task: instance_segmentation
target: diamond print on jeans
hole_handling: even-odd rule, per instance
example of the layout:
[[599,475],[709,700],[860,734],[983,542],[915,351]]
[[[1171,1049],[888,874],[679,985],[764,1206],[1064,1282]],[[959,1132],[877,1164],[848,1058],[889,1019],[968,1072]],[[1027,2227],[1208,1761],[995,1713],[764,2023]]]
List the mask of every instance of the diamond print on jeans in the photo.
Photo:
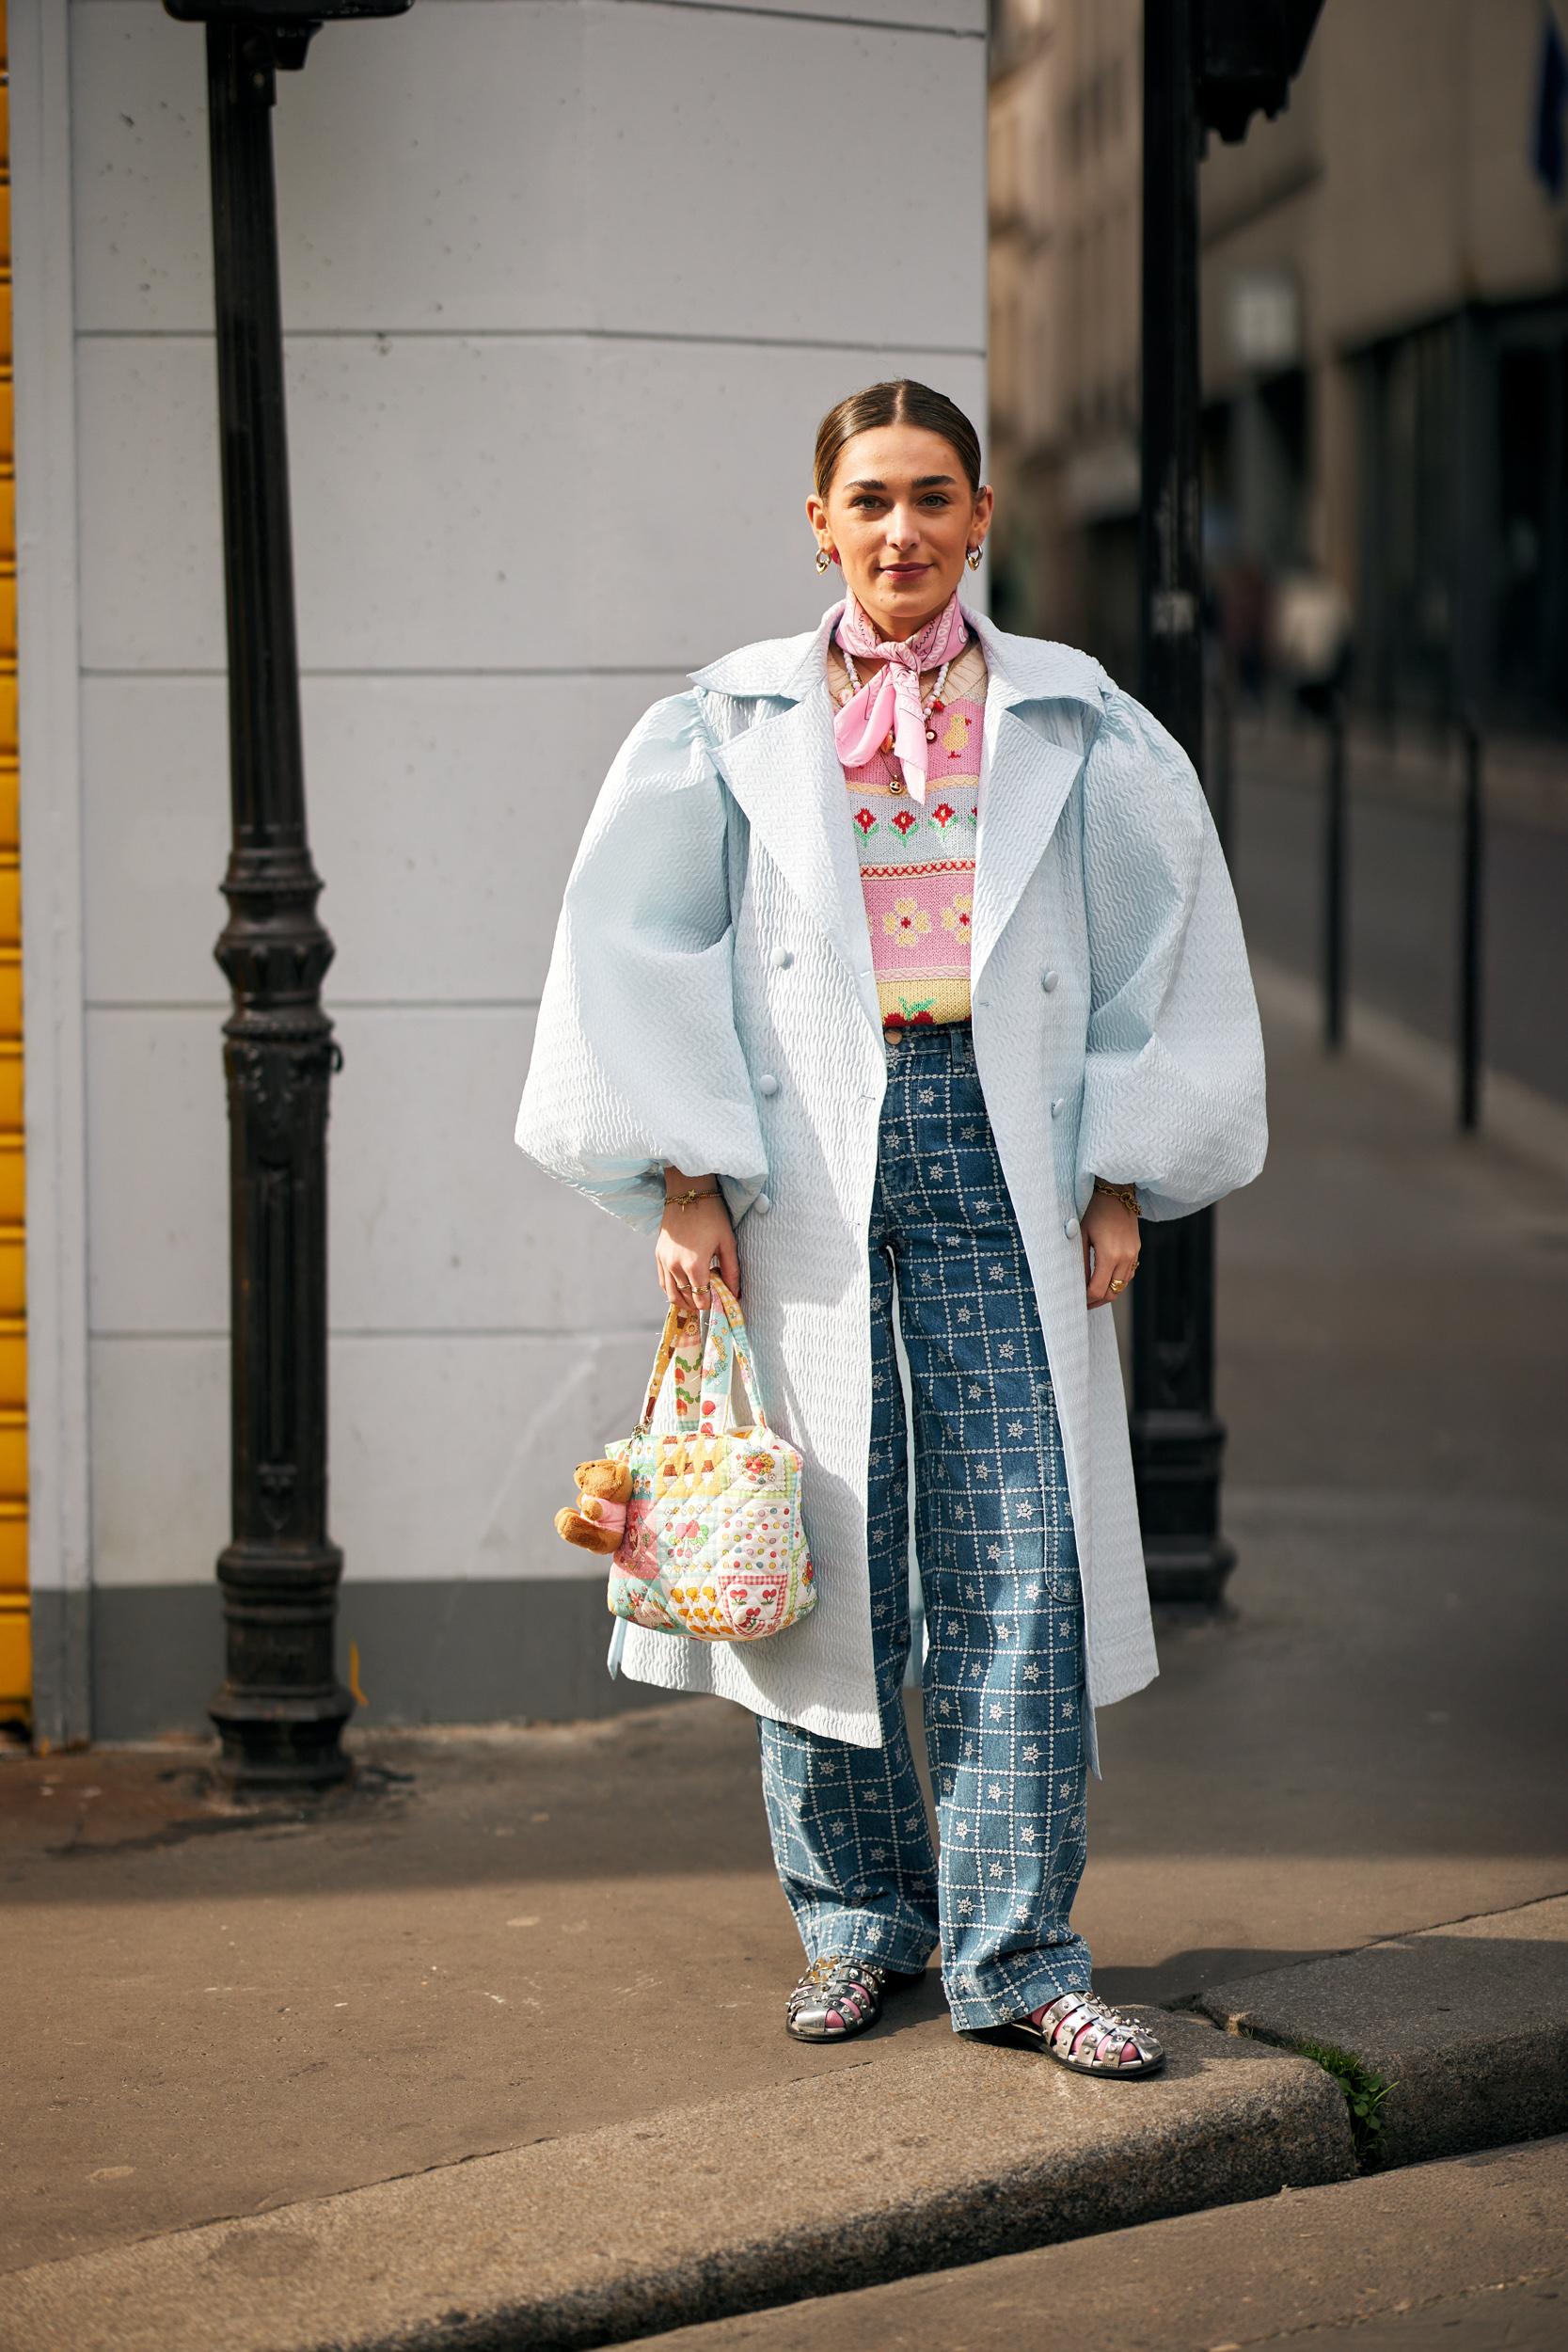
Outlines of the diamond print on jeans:
[[[1085,1858],[1082,1599],[1054,1397],[1023,1251],[980,1095],[967,1030],[935,1027],[909,1032],[888,1077],[871,1234],[874,1396],[869,1467],[872,1633],[882,1705],[883,1747],[867,1751],[773,1722],[760,1723],[765,1791],[778,1867],[809,1954],[836,1950],[906,1970],[921,1967],[940,1938],[945,1987],[958,2028],[993,2024],[1089,1982],[1089,1953],[1069,1921]],[[909,1645],[903,1389],[894,1367],[894,1271],[914,1395],[918,1545],[927,1613],[926,1731],[944,1838],[939,1866],[920,1806],[899,1687]],[[831,1765],[837,1774],[830,1827],[816,1800]],[[985,1818],[984,1852],[958,1825]]]

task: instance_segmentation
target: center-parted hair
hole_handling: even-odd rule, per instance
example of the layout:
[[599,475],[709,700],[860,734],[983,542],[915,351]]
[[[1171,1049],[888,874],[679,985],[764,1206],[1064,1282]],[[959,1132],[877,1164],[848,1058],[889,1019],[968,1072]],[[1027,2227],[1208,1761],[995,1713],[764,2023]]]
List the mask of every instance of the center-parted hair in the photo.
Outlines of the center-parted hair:
[[840,457],[848,442],[863,433],[900,422],[936,433],[952,446],[961,464],[973,493],[977,494],[981,485],[981,454],[978,437],[967,415],[945,395],[911,379],[901,379],[875,384],[839,402],[823,419],[817,430],[815,456],[816,495],[826,501]]

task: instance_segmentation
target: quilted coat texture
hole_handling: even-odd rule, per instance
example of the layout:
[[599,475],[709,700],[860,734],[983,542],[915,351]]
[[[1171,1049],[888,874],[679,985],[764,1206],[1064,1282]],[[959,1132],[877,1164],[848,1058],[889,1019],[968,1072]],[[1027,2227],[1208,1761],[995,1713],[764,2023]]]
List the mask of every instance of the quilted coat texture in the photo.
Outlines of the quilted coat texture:
[[[669,1689],[715,1692],[767,1716],[869,1747],[880,1744],[867,1582],[866,1472],[871,1407],[867,1234],[886,1063],[858,864],[832,734],[825,653],[837,605],[812,634],[752,645],[694,675],[691,691],[654,706],[621,750],[594,808],[568,882],[516,1130],[518,1144],[546,1170],[653,1235],[662,1214],[664,1164],[720,1175],[736,1225],[746,1312],[769,1419],[804,1454],[803,1515],[821,1595],[814,1613],[776,1642],[723,1647],[631,1628],[622,1670]],[[1157,1673],[1112,1316],[1086,1311],[1078,1225],[1096,1176],[1137,1186],[1149,1217],[1178,1216],[1216,1200],[1258,1174],[1266,1146],[1261,1039],[1238,915],[1220,849],[1192,767],[1171,738],[1084,654],[1003,633],[971,613],[989,662],[973,919],[973,1028],[977,1067],[1035,1283],[1060,1416],[1085,1594],[1089,1697],[1098,1708],[1136,1691]]]

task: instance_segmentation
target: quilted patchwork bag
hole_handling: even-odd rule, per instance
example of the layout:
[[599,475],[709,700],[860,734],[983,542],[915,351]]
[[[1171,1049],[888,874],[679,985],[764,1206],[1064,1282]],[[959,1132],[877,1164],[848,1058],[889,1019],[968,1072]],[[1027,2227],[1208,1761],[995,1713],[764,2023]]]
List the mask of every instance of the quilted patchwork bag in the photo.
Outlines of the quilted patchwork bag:
[[[738,1303],[723,1283],[710,1276],[711,1312],[703,1358],[681,1354],[682,1319],[670,1309],[640,1423],[630,1438],[606,1445],[606,1457],[626,1460],[633,1474],[625,1537],[611,1563],[608,1599],[611,1613],[643,1627],[710,1642],[752,1642],[784,1631],[811,1611],[817,1597],[800,1512],[801,1456],[794,1447],[768,1428],[759,1395],[752,1352]],[[655,1435],[650,1423],[671,1365],[675,1366],[677,1427]],[[729,1427],[732,1376],[737,1362],[751,1417],[748,1426]]]

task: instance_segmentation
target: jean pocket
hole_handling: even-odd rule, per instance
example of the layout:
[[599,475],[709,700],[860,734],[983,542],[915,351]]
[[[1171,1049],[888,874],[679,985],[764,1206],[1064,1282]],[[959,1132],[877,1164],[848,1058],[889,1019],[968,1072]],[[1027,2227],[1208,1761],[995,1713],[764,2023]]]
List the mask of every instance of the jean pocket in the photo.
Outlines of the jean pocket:
[[989,1115],[972,1047],[965,1057],[955,1057],[951,1072],[952,1104],[954,1110],[979,1117],[989,1121]]
[[[1041,1577],[1044,1597],[1051,1606],[1069,1610],[1078,1614],[1082,1614],[1083,1596],[1073,1536],[1069,1531],[1057,1539],[1058,1562]],[[1061,1558],[1063,1549],[1067,1550],[1068,1560],[1065,1564]]]

